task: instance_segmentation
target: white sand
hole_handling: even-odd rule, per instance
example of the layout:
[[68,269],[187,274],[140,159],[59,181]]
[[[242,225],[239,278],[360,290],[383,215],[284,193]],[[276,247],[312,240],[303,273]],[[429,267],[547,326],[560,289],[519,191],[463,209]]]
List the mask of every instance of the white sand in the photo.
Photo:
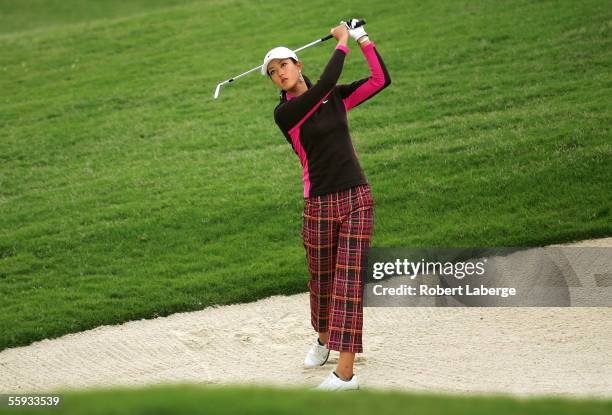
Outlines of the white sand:
[[[545,308],[517,307],[441,307],[365,307],[364,312],[364,353],[356,356],[355,372],[363,389],[375,388],[454,393],[501,393],[525,396],[536,394],[559,395],[574,397],[612,397],[612,307],[567,307]],[[315,369],[303,369],[303,359],[315,336],[310,324],[308,292],[292,296],[274,296],[253,303],[216,307],[149,320],[134,321],[115,326],[105,326],[0,352],[0,393],[49,392],[56,390],[188,382],[214,384],[251,383],[284,386],[316,386],[335,366],[339,354],[333,350],[326,365]],[[573,245],[612,247],[612,237]]]

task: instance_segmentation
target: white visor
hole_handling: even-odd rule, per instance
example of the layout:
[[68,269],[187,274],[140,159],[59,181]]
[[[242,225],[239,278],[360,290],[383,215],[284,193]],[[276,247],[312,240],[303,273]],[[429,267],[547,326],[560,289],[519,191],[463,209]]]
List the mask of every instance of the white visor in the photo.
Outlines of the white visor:
[[297,55],[290,49],[286,47],[280,46],[282,47],[277,47],[270,50],[265,56],[263,63],[261,67],[261,71],[262,75],[267,75],[267,67],[270,61],[274,59],[279,59],[292,58],[296,61],[299,61]]

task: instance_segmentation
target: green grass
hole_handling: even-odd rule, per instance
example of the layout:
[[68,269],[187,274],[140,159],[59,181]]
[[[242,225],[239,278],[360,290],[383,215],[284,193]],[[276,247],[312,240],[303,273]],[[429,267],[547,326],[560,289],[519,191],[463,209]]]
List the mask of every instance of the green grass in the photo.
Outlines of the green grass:
[[[329,28],[348,15],[365,16],[368,30],[393,78],[390,87],[350,113],[351,134],[376,202],[373,246],[531,246],[612,235],[612,165],[611,124],[612,10],[606,1],[510,1],[441,1],[428,4],[388,1],[337,5],[318,0],[299,10],[299,20],[284,2],[227,1],[162,4],[145,10],[143,1],[108,2],[108,9],[84,7],[82,2],[64,1],[75,14],[71,18],[43,6],[29,8],[4,1],[0,5],[14,23],[0,37],[0,350],[107,324],[204,308],[209,305],[251,301],[274,294],[306,292],[308,276],[300,233],[303,202],[300,163],[272,119],[278,93],[269,80],[255,72],[224,88],[218,101],[211,98],[217,83],[258,65],[269,48],[280,45],[296,48],[329,33]],[[305,73],[315,81],[335,48],[330,41],[301,52]],[[352,42],[340,83],[367,77],[368,68],[358,47]],[[48,14],[57,25],[42,20]]]
[[[600,415],[609,414],[612,409],[612,401],[579,399],[574,400],[549,397],[527,398],[515,398],[501,395],[481,396],[453,396],[361,390],[357,392],[333,393],[295,388],[247,387],[156,386],[147,388],[132,388],[128,390],[113,389],[64,393],[61,407],[50,409],[33,409],[16,411],[21,414],[118,414],[265,414],[311,415],[324,413],[357,415],[374,413],[378,414],[451,415],[544,415],[587,414]],[[0,409],[0,413],[14,414],[16,409]]]
[[41,31],[56,26],[79,23],[81,24],[96,20],[124,18],[136,14],[143,14],[155,9],[191,3],[195,0],[51,0],[0,0],[0,35],[32,30]]

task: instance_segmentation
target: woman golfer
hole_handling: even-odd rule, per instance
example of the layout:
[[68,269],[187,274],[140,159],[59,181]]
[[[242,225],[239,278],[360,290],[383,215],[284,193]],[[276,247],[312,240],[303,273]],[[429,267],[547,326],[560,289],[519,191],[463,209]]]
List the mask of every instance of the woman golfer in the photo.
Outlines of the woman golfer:
[[[317,367],[326,363],[331,349],[340,352],[337,366],[317,388],[328,390],[360,389],[353,371],[355,353],[362,353],[363,299],[363,274],[367,266],[367,254],[372,235],[374,202],[349,134],[347,112],[374,96],[392,82],[380,55],[362,27],[353,28],[358,19],[352,19],[348,24],[344,22],[330,31],[338,42],[318,82],[314,86],[302,72],[302,64],[294,52],[285,47],[274,48],[266,54],[262,67],[262,74],[266,74],[280,89],[280,102],[274,110],[275,121],[299,158],[303,169],[304,203],[302,234],[310,276],[308,284],[310,291],[311,323],[318,336],[307,355],[304,363],[306,367]],[[356,40],[370,68],[370,76],[349,84],[337,85],[348,50],[347,44],[349,36]]]

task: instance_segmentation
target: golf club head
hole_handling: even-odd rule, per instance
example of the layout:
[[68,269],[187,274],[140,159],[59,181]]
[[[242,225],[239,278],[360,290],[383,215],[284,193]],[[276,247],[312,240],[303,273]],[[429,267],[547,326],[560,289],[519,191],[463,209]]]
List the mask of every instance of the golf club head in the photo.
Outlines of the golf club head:
[[217,99],[219,94],[222,83],[219,83],[216,87],[214,94],[214,99]]

